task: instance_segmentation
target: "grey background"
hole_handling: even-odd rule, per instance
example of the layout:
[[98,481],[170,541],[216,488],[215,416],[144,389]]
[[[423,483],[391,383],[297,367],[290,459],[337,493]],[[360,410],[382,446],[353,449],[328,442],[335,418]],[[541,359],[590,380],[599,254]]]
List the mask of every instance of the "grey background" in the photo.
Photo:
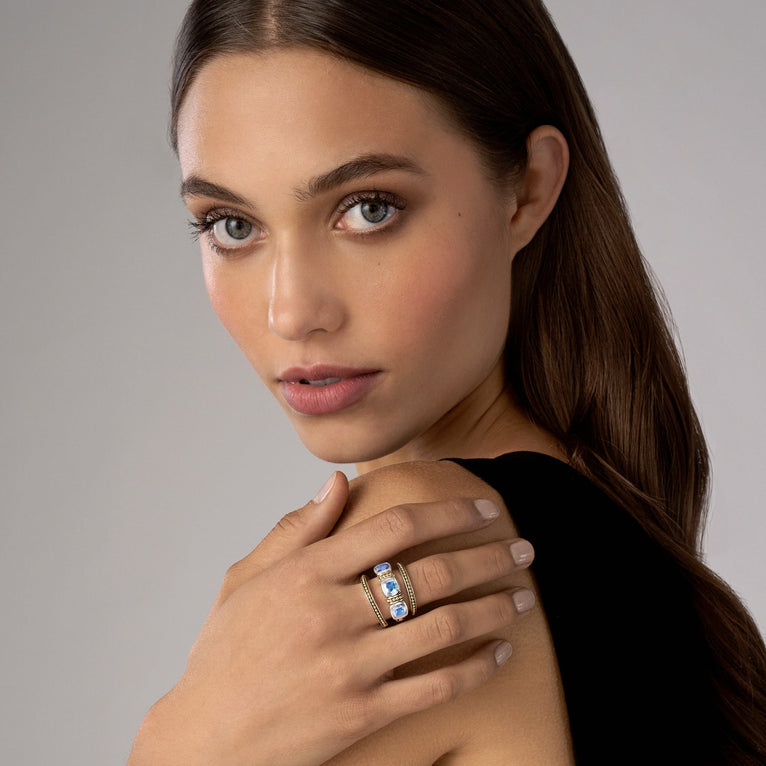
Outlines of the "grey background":
[[[170,49],[186,0],[14,0],[0,3],[0,213],[2,220],[0,271],[0,582],[2,589],[0,760],[4,764],[121,764],[145,709],[175,682],[227,566],[249,551],[281,514],[307,501],[331,471],[302,448],[207,305],[195,245],[186,237],[184,213],[177,199],[178,171],[165,139]],[[766,51],[762,43],[766,6],[763,1],[551,0],[550,5],[594,99],[643,247],[668,293],[685,351],[693,391],[712,448],[715,472],[713,511],[707,542],[707,559],[738,591],[766,629],[762,445],[764,426],[764,227],[766,152],[764,148]],[[592,551],[593,567],[578,575],[598,587],[598,551]]]

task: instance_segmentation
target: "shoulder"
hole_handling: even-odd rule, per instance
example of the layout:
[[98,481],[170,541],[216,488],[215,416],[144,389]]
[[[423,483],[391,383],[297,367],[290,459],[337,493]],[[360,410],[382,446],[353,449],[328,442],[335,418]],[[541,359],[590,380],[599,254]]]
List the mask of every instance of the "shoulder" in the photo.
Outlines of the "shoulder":
[[[401,677],[459,661],[486,642],[499,637],[510,641],[515,651],[512,659],[490,683],[448,704],[399,720],[333,760],[333,764],[370,762],[387,754],[391,737],[403,737],[408,743],[409,764],[453,763],[458,764],[488,763],[568,763],[568,732],[566,712],[553,646],[542,607],[536,609],[513,627],[400,667],[396,674]],[[452,461],[401,463],[367,473],[352,482],[349,506],[338,528],[353,525],[392,506],[462,497],[491,499],[507,512],[503,497],[485,481]],[[475,546],[486,542],[516,538],[519,534],[509,514],[503,512],[497,522],[477,532],[435,540],[402,553],[405,564],[435,553]],[[528,587],[540,595],[532,575],[526,571],[463,593],[451,600],[458,601],[511,587]]]
[[376,469],[353,479],[350,483],[351,490],[348,517],[348,522],[354,522],[392,506],[403,503],[422,502],[459,496],[475,496],[471,493],[480,492],[480,496],[502,502],[500,495],[488,484],[464,468],[451,461],[417,461],[400,463]]
[[[502,496],[493,487],[471,472],[451,461],[418,461],[399,463],[373,470],[350,481],[349,500],[334,532],[353,525],[393,507],[438,501],[449,501],[459,498],[488,499],[497,504],[501,512],[499,518],[489,526],[476,531],[433,540],[401,553],[400,557],[404,564],[435,553],[457,550],[494,541],[520,537]],[[522,573],[529,580],[515,584],[530,587],[532,582],[527,573]]]

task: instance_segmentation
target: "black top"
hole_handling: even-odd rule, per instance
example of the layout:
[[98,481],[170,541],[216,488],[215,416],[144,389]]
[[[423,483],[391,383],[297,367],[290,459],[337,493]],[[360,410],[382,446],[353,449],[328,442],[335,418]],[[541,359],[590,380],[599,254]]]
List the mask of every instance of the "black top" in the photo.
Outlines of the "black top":
[[715,755],[719,729],[707,670],[708,650],[692,605],[692,592],[678,565],[626,512],[578,472],[562,462],[538,453],[516,452],[493,459],[453,460],[495,488],[504,500],[521,535],[535,546],[536,556],[532,567],[554,643],[566,700],[577,764],[692,764],[721,763]]

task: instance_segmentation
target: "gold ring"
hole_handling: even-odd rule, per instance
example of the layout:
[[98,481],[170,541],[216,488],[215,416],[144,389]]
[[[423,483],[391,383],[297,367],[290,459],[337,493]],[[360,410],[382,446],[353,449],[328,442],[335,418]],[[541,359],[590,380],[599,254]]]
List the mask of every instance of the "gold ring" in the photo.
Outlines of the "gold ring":
[[362,574],[360,580],[365,594],[382,628],[388,627],[388,622],[383,616],[370,590],[365,574]]
[[397,566],[403,579],[410,603],[411,611],[411,616],[415,616],[417,609],[417,603],[413,587],[407,571],[402,563],[397,562]]

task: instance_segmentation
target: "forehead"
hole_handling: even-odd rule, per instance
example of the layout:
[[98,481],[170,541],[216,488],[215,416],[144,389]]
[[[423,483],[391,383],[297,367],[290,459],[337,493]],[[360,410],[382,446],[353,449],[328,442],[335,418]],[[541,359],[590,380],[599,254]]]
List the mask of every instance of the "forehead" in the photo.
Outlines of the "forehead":
[[264,53],[227,55],[214,58],[201,69],[189,90],[179,114],[178,133],[179,155],[184,173],[204,171],[224,175],[233,162],[250,162],[263,168],[276,164],[284,171],[292,169],[304,175],[346,160],[350,154],[381,152],[422,156],[447,149],[450,144],[467,141],[458,133],[435,98],[418,89],[333,56],[309,49],[278,49]]

